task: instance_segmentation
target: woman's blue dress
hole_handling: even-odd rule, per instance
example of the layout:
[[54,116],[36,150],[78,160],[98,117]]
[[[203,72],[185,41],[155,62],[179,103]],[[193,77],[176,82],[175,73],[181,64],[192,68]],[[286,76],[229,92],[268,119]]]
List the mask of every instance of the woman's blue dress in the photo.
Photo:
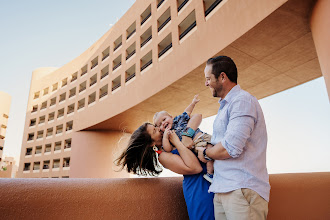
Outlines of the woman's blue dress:
[[[203,178],[203,175],[207,173],[205,163],[200,162],[203,169],[201,173],[193,175],[184,175],[183,186],[183,191],[189,217],[190,220],[214,220],[214,210],[213,201],[214,193],[208,193],[208,188],[209,190],[210,183]],[[171,153],[179,155],[178,150],[176,149]]]

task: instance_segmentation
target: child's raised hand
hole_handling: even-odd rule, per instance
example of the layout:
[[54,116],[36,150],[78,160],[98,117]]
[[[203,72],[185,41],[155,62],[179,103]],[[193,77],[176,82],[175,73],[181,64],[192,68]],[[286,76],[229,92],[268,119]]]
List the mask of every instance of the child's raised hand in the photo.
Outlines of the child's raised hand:
[[196,104],[197,103],[201,100],[199,99],[198,98],[199,95],[197,95],[199,94],[195,95],[192,101],[192,103]]

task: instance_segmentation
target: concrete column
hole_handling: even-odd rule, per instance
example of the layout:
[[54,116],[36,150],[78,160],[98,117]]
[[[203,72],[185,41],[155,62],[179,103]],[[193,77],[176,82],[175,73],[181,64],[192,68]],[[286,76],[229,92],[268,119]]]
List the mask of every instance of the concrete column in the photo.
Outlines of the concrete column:
[[330,61],[329,63],[330,55],[330,0],[318,0],[316,3],[312,12],[311,23],[311,29],[320,65],[322,73],[324,77],[327,89],[328,95],[330,101]]
[[131,135],[123,132],[113,131],[82,131],[80,132],[75,132],[72,136],[72,145],[70,167],[70,178],[117,178],[128,177],[130,176],[126,171],[116,172],[116,170],[120,170],[114,164],[113,162],[119,155],[126,146],[130,136]]

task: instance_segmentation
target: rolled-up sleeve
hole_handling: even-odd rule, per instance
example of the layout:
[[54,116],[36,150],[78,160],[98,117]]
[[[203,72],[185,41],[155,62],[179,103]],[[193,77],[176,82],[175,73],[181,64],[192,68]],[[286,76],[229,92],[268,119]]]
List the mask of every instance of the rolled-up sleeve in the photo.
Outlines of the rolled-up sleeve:
[[223,146],[227,151],[229,155],[233,158],[239,157],[244,150],[245,145],[251,134],[254,128],[255,123],[257,119],[257,111],[256,107],[252,101],[252,100],[238,99],[231,103],[228,109],[229,120],[226,132],[221,142]]

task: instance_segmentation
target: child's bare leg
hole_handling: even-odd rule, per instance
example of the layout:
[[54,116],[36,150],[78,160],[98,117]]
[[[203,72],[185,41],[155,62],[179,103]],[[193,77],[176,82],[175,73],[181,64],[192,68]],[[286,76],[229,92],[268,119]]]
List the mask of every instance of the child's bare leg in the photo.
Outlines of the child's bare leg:
[[213,164],[214,166],[214,161],[212,160],[213,161],[208,161],[206,164],[207,173],[212,174],[214,174],[214,168]]

